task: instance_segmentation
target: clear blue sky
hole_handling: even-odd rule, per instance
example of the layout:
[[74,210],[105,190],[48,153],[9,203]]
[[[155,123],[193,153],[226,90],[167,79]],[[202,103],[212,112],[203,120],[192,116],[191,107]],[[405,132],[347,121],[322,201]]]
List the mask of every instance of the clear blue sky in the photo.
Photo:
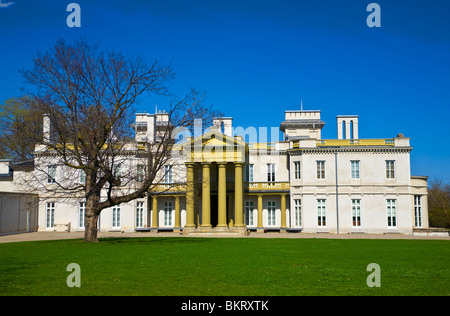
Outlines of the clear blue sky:
[[[450,183],[449,109],[450,91],[450,1],[400,0],[379,1],[365,0],[269,0],[160,0],[58,1],[40,0],[1,0],[2,3],[16,1],[14,5],[0,8],[0,101],[19,94],[24,82],[17,70],[30,67],[33,52],[48,49],[59,36],[71,40],[81,36],[94,42],[99,41],[103,49],[115,49],[171,64],[177,75],[172,84],[173,91],[182,95],[192,87],[206,93],[205,103],[212,104],[226,115],[233,117],[235,126],[277,127],[284,118],[284,111],[299,109],[301,98],[305,109],[321,110],[322,118],[326,123],[322,138],[336,138],[336,115],[359,114],[359,138],[391,138],[401,133],[410,138],[413,149],[411,156],[412,174],[439,177]],[[68,28],[66,7],[71,1],[81,5],[81,28]],[[366,7],[371,2],[377,2],[381,8],[381,28],[368,28]],[[163,110],[165,99],[145,98],[136,108],[153,113],[156,103]]]

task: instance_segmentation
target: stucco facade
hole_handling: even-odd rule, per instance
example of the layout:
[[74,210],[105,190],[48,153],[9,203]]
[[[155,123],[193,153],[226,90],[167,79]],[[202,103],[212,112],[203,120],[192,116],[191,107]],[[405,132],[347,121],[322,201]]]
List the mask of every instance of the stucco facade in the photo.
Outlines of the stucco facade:
[[[177,144],[170,173],[161,171],[159,182],[146,197],[103,210],[99,220],[100,231],[175,230],[188,234],[232,233],[246,235],[248,230],[260,232],[267,230],[319,233],[391,233],[412,234],[415,229],[428,227],[427,189],[427,177],[411,176],[409,138],[399,135],[390,139],[358,139],[358,115],[337,116],[337,139],[321,139],[321,131],[325,124],[320,117],[320,111],[285,111],[285,120],[279,125],[285,140],[268,143],[246,143],[243,136],[236,136],[233,132],[245,129],[232,127],[232,118],[217,118],[212,127],[201,136],[194,138],[185,138]],[[38,230],[84,230],[84,210],[82,193],[50,193],[46,189],[56,184],[47,182],[48,174],[41,172],[43,187],[34,192],[40,197],[38,223]],[[122,174],[135,172],[141,162],[138,154],[141,143],[154,141],[157,137],[157,123],[168,119],[164,113],[149,114],[137,113],[136,118],[136,141],[128,145],[130,154],[124,158],[120,167]],[[40,171],[57,163],[59,158],[37,145],[33,173],[36,179]],[[60,166],[53,171],[57,181],[81,181],[79,171]],[[6,185],[11,191],[24,190],[15,188],[19,181],[17,177]],[[122,190],[132,189],[130,184]],[[0,185],[5,186],[5,180]]]

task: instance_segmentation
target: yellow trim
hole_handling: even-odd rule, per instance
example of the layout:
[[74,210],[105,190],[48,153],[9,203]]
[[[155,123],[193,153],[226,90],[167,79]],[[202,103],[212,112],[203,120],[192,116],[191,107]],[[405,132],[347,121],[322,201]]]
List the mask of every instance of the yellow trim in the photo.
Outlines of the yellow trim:
[[154,228],[158,228],[158,213],[157,200],[157,196],[153,196],[152,199],[152,212],[153,210],[152,217],[152,223],[151,227]]
[[187,186],[186,183],[172,183],[170,184],[158,184],[153,187],[150,191],[153,192],[166,193],[164,192],[171,193],[178,192],[182,192],[186,191]]
[[334,139],[336,140],[331,139],[329,140],[318,140],[317,139],[316,144],[318,147],[323,146],[394,146],[394,139]]
[[270,191],[289,190],[290,188],[290,182],[246,182],[246,188],[248,185],[249,192],[254,191]]
[[185,227],[195,227],[194,220],[194,165],[190,163],[186,163],[187,171],[187,175],[186,196],[186,223]]
[[243,219],[243,168],[244,164],[241,163],[237,163],[233,166],[235,166],[235,222],[236,220],[235,226],[244,226]]
[[[316,146],[319,147],[330,146],[328,147],[357,146],[395,146],[395,142],[394,139],[323,139],[319,140],[316,140]],[[299,148],[300,141],[293,141],[293,148]]]
[[202,222],[201,226],[204,227],[211,227],[210,214],[210,165],[208,164],[203,164],[202,177]]
[[181,197],[177,196],[175,198],[175,223],[174,227],[176,228],[180,228],[180,198]]
[[227,227],[226,221],[227,219],[226,212],[227,208],[226,199],[226,165],[225,163],[221,163],[217,166],[219,167],[219,172],[218,195],[218,227]]
[[258,227],[262,228],[263,226],[263,199],[261,194],[259,194],[258,197],[257,203],[258,221]]
[[280,228],[286,228],[286,195],[284,194],[282,195],[281,196],[281,223]]
[[[243,188],[248,190],[249,193],[265,193],[263,192],[275,193],[278,191],[286,191],[290,190],[290,182],[245,182]],[[152,188],[151,192],[156,192],[170,196],[180,195],[183,196],[185,191],[187,192],[187,183],[174,183],[172,184],[157,184]],[[230,191],[235,189],[235,182],[226,182],[226,190]],[[210,191],[211,189],[211,184],[215,187],[219,184],[210,182]],[[243,170],[243,164],[241,164]]]
[[275,149],[275,144],[277,143],[249,143],[248,145],[249,149],[256,149],[263,150],[261,149],[271,150]]

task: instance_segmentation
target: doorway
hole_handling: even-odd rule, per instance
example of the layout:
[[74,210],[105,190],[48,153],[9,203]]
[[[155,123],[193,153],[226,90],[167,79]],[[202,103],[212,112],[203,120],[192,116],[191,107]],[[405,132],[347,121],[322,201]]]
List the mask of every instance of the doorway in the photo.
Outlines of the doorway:
[[218,196],[216,195],[212,195],[210,196],[210,200],[211,206],[210,204],[211,218],[211,223],[212,227],[216,227],[218,224]]

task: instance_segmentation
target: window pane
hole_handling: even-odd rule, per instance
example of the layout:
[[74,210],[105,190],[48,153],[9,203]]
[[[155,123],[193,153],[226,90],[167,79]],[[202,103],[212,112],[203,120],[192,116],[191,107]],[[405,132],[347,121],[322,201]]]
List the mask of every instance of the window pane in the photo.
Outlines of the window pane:
[[295,226],[300,227],[301,225],[301,200],[299,199],[295,199],[294,202],[294,214]]
[[79,202],[79,228],[84,228],[85,226],[85,217],[86,203],[84,202]]
[[135,179],[139,182],[142,182],[144,179],[144,165],[139,164],[138,166],[137,164],[137,179]]
[[275,180],[275,164],[267,164],[267,176],[268,182],[274,182]]
[[326,216],[325,201],[324,199],[320,199],[318,200],[317,201],[317,206],[318,222],[318,226],[321,227],[325,227],[326,225]]
[[317,179],[325,179],[325,161],[317,161]]
[[395,161],[387,160],[386,163],[386,178],[389,179],[394,179],[395,177]]
[[351,179],[359,179],[360,177],[360,161],[351,161]]
[[56,174],[56,166],[54,165],[50,165],[48,166],[47,175],[47,183],[53,183],[55,182]]
[[294,178],[298,180],[299,179],[301,178],[300,169],[300,162],[298,161],[296,162],[294,162]]

